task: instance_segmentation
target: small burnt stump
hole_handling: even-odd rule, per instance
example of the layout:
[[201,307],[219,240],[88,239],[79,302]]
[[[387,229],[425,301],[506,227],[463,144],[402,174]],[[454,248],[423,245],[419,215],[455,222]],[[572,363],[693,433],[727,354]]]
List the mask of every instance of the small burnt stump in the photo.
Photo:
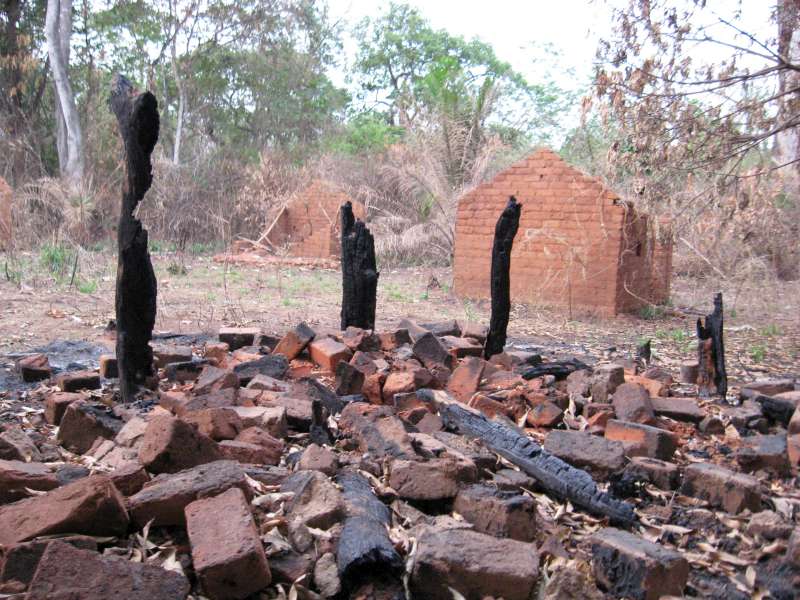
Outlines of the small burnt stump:
[[511,254],[514,238],[518,230],[521,211],[521,206],[512,195],[496,224],[492,251],[490,284],[491,288],[491,312],[490,325],[484,348],[484,357],[488,360],[491,356],[503,352],[506,341],[507,329],[511,307],[510,294],[510,270]]
[[698,390],[701,396],[707,396],[716,391],[723,399],[727,395],[727,377],[725,365],[725,354],[723,336],[723,308],[722,293],[717,293],[714,299],[714,309],[712,313],[706,316],[704,323],[702,319],[697,319],[698,353]]
[[374,329],[376,306],[376,293],[379,274],[376,265],[373,236],[364,223],[354,218],[351,202],[346,202],[341,208],[341,263],[343,282],[343,294],[341,312],[341,329],[344,330],[351,326],[370,330]]
[[123,75],[117,74],[112,80],[110,106],[117,119],[119,130],[124,143],[126,170],[126,178],[118,229],[118,261],[115,304],[117,329],[116,352],[118,364],[121,399],[125,402],[131,401],[141,385],[153,376],[153,356],[150,342],[156,314],[157,284],[148,249],[148,236],[140,221],[134,217],[135,209],[152,183],[151,154],[159,136],[159,116],[156,98],[149,92],[139,93]]

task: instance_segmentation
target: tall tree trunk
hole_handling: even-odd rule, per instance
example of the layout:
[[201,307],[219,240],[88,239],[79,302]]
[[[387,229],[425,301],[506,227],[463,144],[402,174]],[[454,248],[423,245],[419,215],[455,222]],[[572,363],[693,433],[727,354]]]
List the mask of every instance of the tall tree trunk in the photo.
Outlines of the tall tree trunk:
[[[794,66],[800,64],[800,0],[779,0],[776,9],[776,17],[778,28],[778,54]],[[796,92],[786,93],[791,90],[800,87],[800,73],[793,69],[785,69],[779,72],[779,93],[786,94],[779,99],[778,115],[779,121],[785,121],[795,117],[800,109],[800,93]],[[800,160],[800,128],[793,127],[780,132],[776,135],[776,145],[775,152],[777,164],[786,164]],[[794,176],[792,182],[796,190],[800,176],[800,162],[794,162],[790,171]]]
[[69,79],[69,46],[72,27],[72,0],[48,0],[45,24],[45,32],[49,59],[53,74],[56,100],[56,115],[57,123],[63,123],[63,139],[59,139],[58,149],[61,174],[74,186],[78,186],[82,183],[84,174],[84,152],[82,131],[72,88]]

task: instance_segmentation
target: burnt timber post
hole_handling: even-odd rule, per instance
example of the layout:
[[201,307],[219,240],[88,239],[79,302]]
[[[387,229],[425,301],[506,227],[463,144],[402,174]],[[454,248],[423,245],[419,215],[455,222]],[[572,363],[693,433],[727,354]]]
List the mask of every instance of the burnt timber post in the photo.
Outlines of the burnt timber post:
[[363,222],[354,218],[351,202],[346,202],[341,209],[341,260],[343,291],[341,314],[341,329],[345,330],[348,326],[352,326],[370,330],[374,329],[376,308],[376,293],[379,274],[376,265],[373,235]]
[[723,336],[723,306],[722,293],[717,293],[714,299],[714,311],[706,316],[704,323],[702,319],[697,319],[698,353],[698,389],[701,395],[707,396],[715,389],[717,394],[725,399],[727,392],[727,378],[725,366],[725,356]]
[[126,179],[118,228],[118,261],[115,303],[117,329],[116,350],[119,374],[120,393],[123,402],[130,402],[138,390],[153,374],[153,356],[150,342],[156,314],[157,283],[148,251],[148,234],[133,213],[152,183],[151,154],[157,141],[159,132],[159,116],[156,98],[149,92],[139,93],[123,75],[117,74],[112,80],[110,102],[111,109],[116,116],[125,151]]
[[511,196],[505,208],[496,223],[491,262],[491,312],[490,325],[484,348],[484,357],[488,360],[491,356],[503,352],[506,341],[508,321],[511,307],[510,296],[510,270],[511,252],[514,238],[518,230],[521,208],[515,197]]

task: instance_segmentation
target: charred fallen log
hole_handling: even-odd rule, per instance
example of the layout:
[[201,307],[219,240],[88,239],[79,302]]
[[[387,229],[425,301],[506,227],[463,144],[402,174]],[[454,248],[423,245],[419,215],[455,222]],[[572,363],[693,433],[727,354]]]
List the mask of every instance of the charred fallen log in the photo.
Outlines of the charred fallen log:
[[140,221],[134,217],[135,209],[152,183],[151,154],[157,141],[159,132],[159,116],[156,98],[149,92],[139,93],[123,75],[117,74],[112,81],[110,106],[117,119],[119,130],[124,143],[126,170],[126,179],[118,228],[118,261],[115,304],[117,329],[116,350],[119,373],[120,392],[123,402],[131,401],[136,391],[154,375],[152,350],[149,344],[156,317],[157,282],[148,251],[148,236]]
[[379,274],[376,265],[373,236],[363,222],[354,218],[351,202],[346,202],[341,209],[341,263],[343,283],[343,294],[341,312],[341,329],[345,330],[348,326],[352,326],[370,330],[374,329],[376,306],[376,293]]
[[489,420],[482,414],[456,402],[440,402],[439,411],[445,425],[469,436],[479,438],[488,448],[516,465],[529,475],[535,478],[546,491],[561,499],[567,500],[591,513],[609,518],[612,524],[628,527],[637,521],[631,505],[599,490],[591,476],[585,471],[575,468],[549,453],[526,436],[505,424]]
[[521,210],[521,205],[517,203],[516,198],[511,196],[506,207],[501,214],[496,224],[492,251],[490,283],[491,291],[491,310],[490,325],[484,348],[484,357],[488,360],[491,356],[503,352],[505,344],[511,306],[510,297],[510,270],[511,252],[514,238],[518,230]]
[[568,375],[577,370],[589,369],[589,366],[575,358],[565,360],[543,363],[527,370],[522,373],[522,377],[527,380],[546,375],[552,375],[559,379],[566,378]]
[[353,473],[342,473],[335,480],[341,487],[347,515],[337,549],[337,565],[344,588],[351,589],[366,579],[394,580],[399,585],[404,563],[388,537],[387,529],[392,524],[389,509],[374,494],[368,482],[363,476]]
[[725,366],[725,356],[723,336],[723,310],[722,293],[717,293],[714,299],[714,309],[712,313],[707,315],[704,323],[701,318],[697,320],[698,351],[698,359],[699,367],[697,384],[699,393],[704,396],[710,395],[714,391],[724,398],[727,393],[727,378]]

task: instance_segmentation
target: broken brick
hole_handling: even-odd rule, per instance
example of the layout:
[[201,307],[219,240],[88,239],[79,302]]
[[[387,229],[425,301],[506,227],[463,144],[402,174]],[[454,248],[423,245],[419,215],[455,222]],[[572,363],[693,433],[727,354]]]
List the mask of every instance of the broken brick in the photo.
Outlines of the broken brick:
[[155,565],[135,562],[121,557],[107,556],[55,540],[48,544],[33,578],[26,596],[26,600],[51,600],[55,598],[71,598],[83,600],[106,600],[110,598],[124,598],[128,600],[181,600],[187,597],[190,589],[189,582],[183,574],[168,570]]
[[486,365],[486,361],[478,357],[466,357],[453,372],[446,389],[457,399],[462,402],[467,403],[478,389]]
[[404,345],[412,343],[412,339],[409,333],[408,329],[399,329],[392,331],[379,334],[381,349],[386,352],[391,352]]
[[295,496],[287,502],[286,509],[287,516],[292,519],[298,519],[308,527],[323,529],[328,529],[344,516],[344,504],[341,492],[324,474],[318,471],[305,471],[296,472],[284,481],[281,487],[281,492],[293,492]]
[[679,471],[676,464],[653,458],[641,456],[632,457],[629,464],[625,468],[625,474],[639,480],[647,481],[659,488],[665,490],[672,490],[678,488],[679,478]]
[[273,350],[273,354],[283,354],[289,360],[293,360],[299,356],[308,345],[316,336],[315,332],[303,321],[292,330],[288,331]]
[[63,416],[66,411],[68,406],[74,402],[86,399],[86,395],[77,393],[61,392],[49,392],[45,398],[45,410],[44,415],[47,423],[53,425],[59,425]]
[[603,588],[615,597],[624,597],[639,600],[656,600],[664,596],[682,596],[688,578],[690,567],[688,561],[678,552],[646,540],[641,537],[628,532],[613,528],[604,528],[591,538],[592,544],[594,575]]
[[[45,538],[14,544],[4,548],[0,556],[0,582],[16,581],[23,584],[26,589],[33,578],[41,558],[48,546],[53,540]],[[78,548],[95,551],[97,550],[97,543],[92,537],[76,535],[59,537],[58,542],[66,543]]]
[[272,581],[264,549],[257,531],[248,502],[241,490],[234,487],[216,496],[197,500],[186,506],[185,510],[187,531],[191,546],[192,562],[205,595],[213,600],[243,599],[266,587]]
[[194,394],[198,396],[208,394],[219,391],[226,388],[238,388],[240,384],[239,377],[232,371],[207,365],[203,369],[196,381],[193,388]]
[[405,371],[396,371],[389,374],[386,378],[382,388],[382,393],[383,401],[387,404],[393,404],[393,400],[396,394],[413,392],[417,389],[413,373]]
[[562,420],[564,412],[558,406],[551,402],[547,401],[536,404],[528,413],[526,419],[527,423],[532,427],[543,427],[552,428],[559,424]]
[[438,458],[422,461],[395,459],[390,465],[389,484],[398,494],[402,498],[410,500],[440,500],[456,497],[460,483],[471,483],[477,480],[477,469],[474,463],[465,458],[448,457]]
[[251,492],[246,480],[245,473],[241,466],[236,462],[228,460],[220,460],[172,474],[161,474],[149,481],[140,491],[129,498],[128,502],[131,518],[137,527],[143,527],[152,519],[154,526],[185,525],[184,508],[196,499],[220,494],[233,487],[238,487],[250,498]]
[[329,476],[335,475],[338,469],[338,460],[336,454],[329,449],[315,444],[311,444],[304,449],[298,463],[298,469],[303,470],[312,470],[319,471]]
[[236,461],[245,464],[277,464],[274,459],[274,455],[267,449],[260,445],[236,440],[224,440],[218,443],[218,450],[223,458]]
[[94,475],[54,489],[42,495],[22,500],[0,507],[0,545],[26,541],[39,536],[62,533],[71,533],[89,535],[122,535],[127,531],[128,517],[122,496],[107,476]]
[[142,464],[152,473],[173,473],[203,464],[219,460],[221,455],[214,441],[199,432],[189,424],[181,420],[168,416],[158,416],[150,419],[139,450],[139,458]]
[[546,451],[576,467],[585,469],[596,476],[602,478],[606,477],[611,473],[621,470],[625,463],[624,448],[620,443],[584,432],[568,430],[553,430],[548,435],[543,446]]
[[280,378],[284,376],[288,369],[288,362],[283,355],[269,355],[263,356],[242,362],[234,366],[233,371],[238,378],[241,385],[248,385],[256,376],[266,376],[274,378]]
[[735,453],[736,460],[744,472],[750,472],[765,470],[773,473],[781,477],[789,475],[790,467],[787,455],[787,436],[782,434],[775,434],[771,435],[758,435],[742,438],[742,445]]
[[153,345],[153,355],[156,368],[165,368],[168,364],[186,362],[191,361],[193,356],[191,347],[185,346],[163,345]]
[[749,475],[734,472],[718,465],[707,463],[694,463],[685,468],[681,492],[686,495],[702,499],[714,506],[722,507],[728,513],[737,514],[743,510],[748,509],[754,512],[759,510],[761,505],[761,496],[760,485],[757,479]]
[[625,383],[624,367],[613,364],[605,364],[596,366],[592,375],[591,386],[591,396],[593,402],[604,403],[609,402],[611,396],[619,386]]
[[336,368],[336,375],[335,390],[337,395],[342,396],[356,394],[360,394],[362,390],[365,378],[364,374],[361,370],[347,362],[341,360]]
[[59,375],[56,379],[56,385],[64,392],[77,392],[81,390],[93,390],[101,387],[99,374],[89,371],[75,371]]
[[238,414],[233,407],[221,407],[217,408],[209,408],[198,410],[192,410],[183,414],[181,418],[196,428],[199,432],[215,441],[228,440],[233,440],[244,427]]
[[677,446],[676,438],[671,432],[647,425],[611,419],[606,423],[605,438],[611,440],[622,442],[625,448],[625,455],[630,457],[637,456],[646,456],[663,460],[670,460]]
[[490,486],[482,485],[469,485],[458,492],[452,509],[470,522],[477,531],[498,537],[506,537],[525,542],[532,542],[537,534],[536,515],[536,505],[532,498],[518,493],[500,491]]
[[461,337],[449,336],[443,336],[441,340],[451,355],[456,359],[464,358],[468,356],[479,357],[483,356],[483,346],[479,344]]
[[469,599],[479,599],[489,597],[511,600],[529,600],[534,594],[538,579],[539,558],[533,545],[522,542],[499,538],[461,528],[442,531],[431,530],[424,533],[418,539],[416,557],[409,581],[410,596],[430,600],[453,600],[452,589]]
[[61,420],[56,441],[66,449],[79,454],[84,454],[91,448],[97,438],[114,439],[123,426],[122,421],[113,415],[109,409],[103,405],[95,404],[84,401],[79,401],[70,403]]
[[59,486],[59,481],[49,467],[41,463],[35,462],[25,462],[17,460],[0,460],[0,504],[12,502],[34,495],[25,488],[36,491],[45,491],[53,489]]
[[612,401],[617,419],[634,423],[651,424],[655,421],[654,409],[648,392],[644,387],[637,383],[623,383],[617,387],[613,394]]
[[122,495],[128,497],[139,492],[146,483],[150,481],[150,477],[141,464],[137,462],[130,462],[107,474]]
[[433,333],[427,332],[416,340],[413,345],[413,352],[415,357],[419,359],[426,368],[432,369],[436,366],[452,367],[454,361],[453,357],[437,337]]
[[696,398],[688,398],[660,397],[650,399],[656,415],[665,416],[678,421],[696,423],[700,423],[706,416],[706,412],[698,404]]
[[740,392],[741,399],[751,399],[758,395],[762,395],[771,396],[785,392],[789,392],[795,390],[795,381],[791,378],[778,378],[774,379],[760,379],[742,386]]
[[232,352],[240,348],[254,345],[256,338],[262,334],[259,328],[246,328],[224,327],[219,330],[218,338],[220,342],[226,343]]
[[259,427],[254,426],[244,429],[234,440],[260,446],[266,450],[269,457],[263,464],[276,465],[280,462],[284,449],[284,442],[270,434],[268,431]]
[[204,345],[203,354],[204,358],[211,364],[217,367],[224,368],[227,364],[229,349],[230,351],[228,344],[221,342],[218,343],[208,342]]
[[344,361],[348,362],[352,356],[352,352],[345,345],[330,337],[316,338],[309,346],[309,350],[312,360],[321,368],[330,372],[334,373],[339,362]]
[[43,354],[34,354],[22,358],[16,361],[15,368],[20,374],[24,382],[34,382],[47,379],[51,376],[52,372],[47,355]]
[[17,460],[27,462],[40,462],[42,459],[42,455],[34,443],[21,427],[15,426],[0,432],[0,459],[7,460]]

